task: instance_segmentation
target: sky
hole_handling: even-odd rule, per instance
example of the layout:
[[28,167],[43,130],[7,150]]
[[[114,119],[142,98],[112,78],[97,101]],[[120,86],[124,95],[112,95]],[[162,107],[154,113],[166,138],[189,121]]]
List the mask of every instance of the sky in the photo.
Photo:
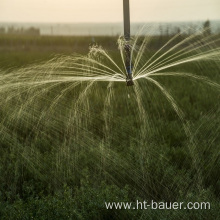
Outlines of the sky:
[[[123,22],[123,0],[0,0],[0,22],[72,22],[78,23],[83,22]],[[182,21],[201,21],[209,19],[214,20],[220,19],[220,0],[130,0],[131,16],[131,22],[149,22]]]

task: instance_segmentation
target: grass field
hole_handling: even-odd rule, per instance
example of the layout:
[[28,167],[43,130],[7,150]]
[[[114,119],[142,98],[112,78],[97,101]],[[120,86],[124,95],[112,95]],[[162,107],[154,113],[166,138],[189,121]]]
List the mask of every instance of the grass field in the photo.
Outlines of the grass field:
[[[95,43],[102,45],[116,61],[120,59],[116,37],[58,37],[42,36],[38,37],[1,35],[0,40],[0,64],[1,74],[6,76],[0,85],[0,129],[1,134],[0,141],[0,219],[7,219],[191,219],[217,219],[219,215],[219,206],[220,184],[219,174],[220,162],[219,158],[220,128],[219,94],[220,72],[219,57],[179,64],[167,70],[178,73],[186,72],[207,77],[217,84],[210,84],[205,80],[199,80],[181,76],[155,76],[152,78],[158,81],[175,100],[174,102],[156,85],[143,78],[138,79],[133,88],[127,88],[125,82],[92,81],[76,83],[69,81],[31,88],[22,82],[37,82],[37,76],[47,78],[48,74],[56,79],[56,74],[71,75],[71,62],[69,56],[74,58],[75,53],[87,55],[90,46]],[[107,210],[104,202],[134,202],[148,200],[174,202],[211,202],[211,210]],[[146,59],[151,56],[173,36],[153,37],[146,50]],[[176,105],[183,111],[184,118],[179,118]],[[58,54],[61,56],[45,65],[43,64]],[[168,46],[168,50],[179,42],[177,40]],[[33,78],[36,73],[36,81],[30,81],[30,74]],[[97,59],[101,62],[105,62],[100,55]],[[107,64],[112,70],[116,67]],[[203,51],[211,49],[204,46]],[[213,50],[219,46],[218,42]],[[188,46],[184,44],[180,49]]]

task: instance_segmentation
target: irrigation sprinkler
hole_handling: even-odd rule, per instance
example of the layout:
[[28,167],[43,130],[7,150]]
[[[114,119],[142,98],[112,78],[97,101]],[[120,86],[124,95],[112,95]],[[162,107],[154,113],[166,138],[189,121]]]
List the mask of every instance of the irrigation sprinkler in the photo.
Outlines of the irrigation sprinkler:
[[133,86],[134,84],[132,76],[132,69],[131,56],[130,39],[130,13],[129,0],[123,0],[124,18],[124,29],[125,47],[124,46],[125,54],[125,62],[127,74],[127,80],[126,78],[127,86]]

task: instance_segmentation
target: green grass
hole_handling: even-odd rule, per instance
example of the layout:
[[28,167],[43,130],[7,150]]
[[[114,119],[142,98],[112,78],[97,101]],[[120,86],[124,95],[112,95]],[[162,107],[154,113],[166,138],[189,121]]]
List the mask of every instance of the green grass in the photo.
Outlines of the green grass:
[[[104,103],[109,92],[108,82],[96,83],[92,90],[87,93],[75,108],[75,102],[88,84],[83,83],[63,94],[61,99],[50,109],[53,100],[71,83],[63,83],[52,88],[44,91],[44,95],[37,96],[24,107],[23,105],[34,95],[42,90],[37,88],[30,92],[23,93],[8,101],[9,93],[5,93],[1,98],[0,120],[1,124],[0,153],[0,219],[179,219],[216,219],[219,215],[218,209],[220,190],[219,172],[220,162],[218,158],[220,138],[218,132],[220,128],[219,105],[219,91],[201,82],[197,82],[181,77],[154,77],[170,91],[185,114],[185,119],[189,124],[193,138],[197,143],[195,151],[191,152],[195,145],[186,137],[181,121],[167,100],[155,86],[143,80],[138,80],[141,90],[141,106],[137,105],[135,89],[127,88],[125,83],[114,83],[112,88],[113,92],[112,101],[105,107]],[[56,54],[69,55],[73,53],[79,53],[86,54],[92,41],[90,37],[30,37],[0,36],[0,67],[10,72],[9,67],[19,71],[19,67],[46,61]],[[118,211],[105,209],[104,202],[123,201],[130,202],[138,199],[142,200],[169,201],[207,201],[211,203],[211,210],[174,210],[170,211],[158,210],[124,210]],[[213,61],[205,61],[200,65],[190,64],[177,66],[177,71],[188,71],[208,76],[219,84],[219,66]],[[117,59],[117,47],[115,38],[97,37],[96,41],[109,51]],[[164,36],[162,42],[157,38],[153,39],[148,54],[152,54],[169,38]],[[149,123],[147,127],[144,121],[147,114],[149,118]],[[77,117],[73,116],[73,109],[78,110]]]
[[89,50],[89,46],[97,42],[107,49],[118,49],[116,44],[117,38],[109,37],[95,37],[94,39],[90,37],[75,37],[37,36],[4,35],[0,35],[0,67],[6,69],[4,68],[19,67],[29,64],[47,60],[58,54],[62,54],[69,55],[74,53],[87,54]]

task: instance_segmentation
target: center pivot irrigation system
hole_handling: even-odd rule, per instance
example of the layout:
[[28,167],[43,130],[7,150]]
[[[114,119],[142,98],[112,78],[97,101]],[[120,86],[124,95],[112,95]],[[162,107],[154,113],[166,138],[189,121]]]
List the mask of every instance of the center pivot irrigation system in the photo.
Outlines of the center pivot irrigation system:
[[127,86],[133,86],[134,84],[132,74],[132,66],[131,55],[130,38],[130,13],[129,0],[123,0],[124,18],[124,29],[125,47],[124,46],[125,54],[125,64],[127,73],[127,77],[126,82],[127,82]]

